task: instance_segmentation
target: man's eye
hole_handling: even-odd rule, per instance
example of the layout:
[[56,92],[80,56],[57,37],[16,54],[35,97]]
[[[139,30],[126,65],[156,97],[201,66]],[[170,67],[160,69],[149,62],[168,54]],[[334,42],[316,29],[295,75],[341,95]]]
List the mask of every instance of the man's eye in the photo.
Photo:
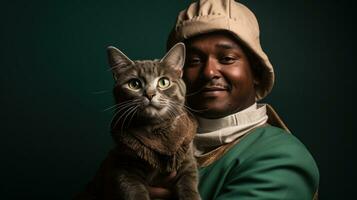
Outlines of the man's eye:
[[222,57],[220,60],[221,63],[226,64],[230,64],[234,63],[237,59],[234,57],[228,56],[224,56],[226,57]]
[[197,64],[201,63],[201,59],[199,58],[189,58],[188,60],[188,64]]

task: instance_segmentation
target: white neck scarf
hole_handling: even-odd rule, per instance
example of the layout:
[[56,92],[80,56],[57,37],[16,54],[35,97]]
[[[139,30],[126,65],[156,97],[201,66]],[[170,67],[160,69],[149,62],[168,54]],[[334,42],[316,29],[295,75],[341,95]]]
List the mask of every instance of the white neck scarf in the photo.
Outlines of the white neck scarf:
[[197,133],[194,140],[195,150],[195,156],[203,156],[221,145],[229,143],[243,136],[247,133],[253,129],[266,123],[268,119],[266,112],[266,105],[256,103],[251,106],[241,111],[231,115],[222,118],[216,119],[210,119],[199,117],[197,117],[198,123],[198,128]]

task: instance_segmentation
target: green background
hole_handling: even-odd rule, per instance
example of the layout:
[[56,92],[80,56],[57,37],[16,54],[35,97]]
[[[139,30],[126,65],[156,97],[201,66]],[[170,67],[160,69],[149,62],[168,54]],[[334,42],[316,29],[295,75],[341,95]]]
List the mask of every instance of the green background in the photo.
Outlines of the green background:
[[[113,82],[111,73],[108,69],[106,57],[106,46],[113,45],[124,51],[131,59],[144,59],[159,58],[164,55],[166,38],[178,12],[187,6],[190,1],[175,0],[85,1],[76,0],[68,1],[3,1],[1,8],[1,71],[0,75],[1,103],[1,130],[0,199],[69,199],[76,192],[82,189],[84,185],[93,175],[112,144],[108,128],[112,113],[104,110],[113,104],[111,90]],[[356,33],[353,29],[355,15],[352,3],[345,2],[296,0],[292,1],[278,0],[255,1],[251,0],[242,0],[256,15],[260,23],[262,45],[274,66],[276,73],[276,84],[271,94],[264,101],[273,105],[294,133],[309,149],[317,161],[321,174],[320,199],[340,199],[351,194],[354,190],[355,170],[353,150],[355,137],[352,132],[354,118],[353,109],[355,86],[355,57]]]

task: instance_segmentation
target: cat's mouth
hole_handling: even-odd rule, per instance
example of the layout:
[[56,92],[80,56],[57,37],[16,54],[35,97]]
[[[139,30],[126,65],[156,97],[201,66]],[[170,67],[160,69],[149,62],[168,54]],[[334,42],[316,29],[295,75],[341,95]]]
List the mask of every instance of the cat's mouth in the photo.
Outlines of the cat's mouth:
[[152,108],[158,110],[162,109],[162,108],[152,103],[148,105],[147,104],[146,108]]
[[153,101],[144,101],[142,107],[143,109],[148,108],[162,109],[160,108],[162,107]]
[[143,111],[152,112],[150,113],[154,112],[157,112],[163,109],[163,107],[159,105],[154,104],[156,103],[150,102],[148,103],[143,105],[142,108]]
[[165,111],[164,107],[159,107],[152,104],[151,104],[149,105],[148,105],[142,108],[141,112],[140,112],[141,114],[140,115],[150,118],[159,118],[157,117],[162,116]]
[[141,105],[140,108],[139,113],[141,113],[141,115],[148,117],[154,117],[154,118],[158,116],[162,116],[165,112],[165,106],[164,106],[158,102],[154,100],[148,101],[150,100],[144,100]]

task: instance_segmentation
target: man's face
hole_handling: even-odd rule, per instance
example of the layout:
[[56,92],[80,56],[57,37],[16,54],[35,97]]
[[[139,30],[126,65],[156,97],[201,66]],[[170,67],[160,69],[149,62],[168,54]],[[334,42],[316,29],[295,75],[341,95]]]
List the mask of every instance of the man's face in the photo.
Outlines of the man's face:
[[252,105],[255,101],[254,79],[248,59],[245,53],[237,42],[229,34],[217,32],[198,36],[186,42],[187,50],[187,55],[183,78],[187,86],[187,105],[199,116],[207,118],[218,118],[223,117],[244,109]]

